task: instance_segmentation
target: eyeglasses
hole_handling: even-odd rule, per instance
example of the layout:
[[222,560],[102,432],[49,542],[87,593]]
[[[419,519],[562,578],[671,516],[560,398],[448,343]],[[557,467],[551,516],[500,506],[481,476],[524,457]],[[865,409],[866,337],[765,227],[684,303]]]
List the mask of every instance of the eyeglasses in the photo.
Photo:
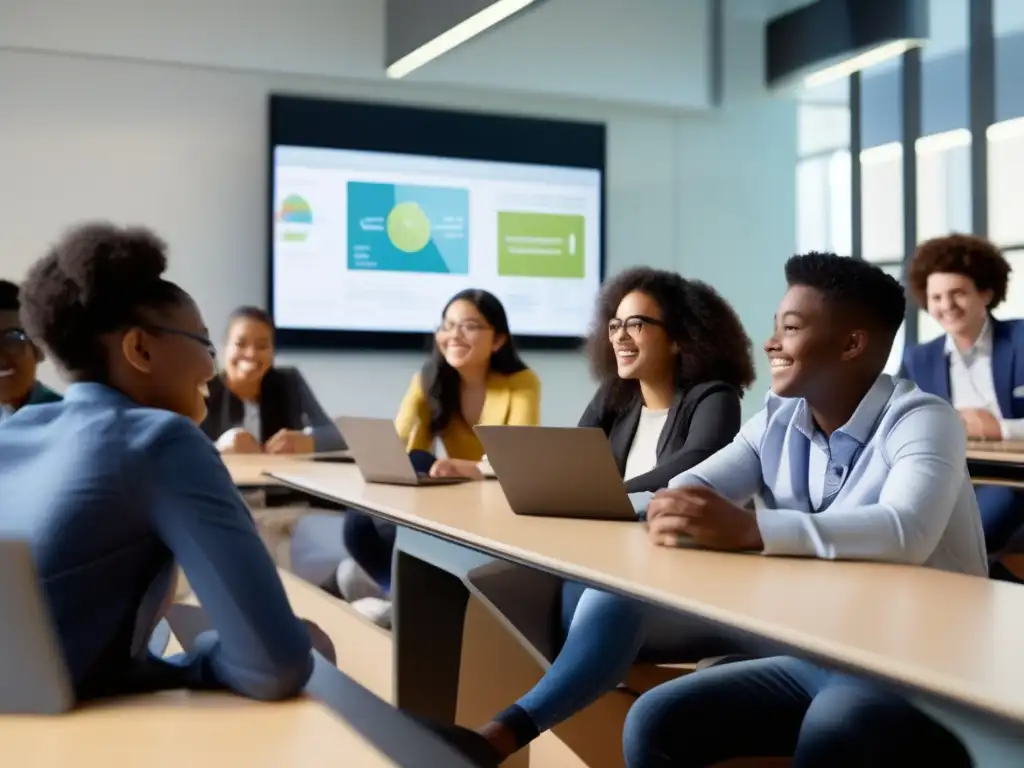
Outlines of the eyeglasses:
[[11,328],[0,331],[0,349],[13,354],[19,354],[31,343],[27,335],[23,329],[17,328]]
[[216,359],[216,346],[207,336],[179,329],[172,328],[155,324],[147,324],[141,327],[155,333],[160,333],[182,337],[193,341],[203,346],[212,358]]
[[471,336],[489,329],[489,326],[478,321],[464,321],[460,322],[443,322],[436,330],[436,334],[451,335],[457,332],[464,336]]
[[659,327],[664,327],[664,322],[651,317],[643,315],[634,315],[624,319],[614,318],[609,321],[608,326],[608,334],[610,338],[618,335],[624,329],[629,337],[634,338],[638,337],[647,325]]

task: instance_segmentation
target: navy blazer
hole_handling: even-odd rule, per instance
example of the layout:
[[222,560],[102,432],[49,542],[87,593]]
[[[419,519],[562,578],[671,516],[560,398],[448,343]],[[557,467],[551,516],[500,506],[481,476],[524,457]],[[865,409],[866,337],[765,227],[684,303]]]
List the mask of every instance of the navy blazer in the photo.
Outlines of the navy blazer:
[[[169,412],[142,407],[113,389],[97,383],[77,383],[68,388],[64,401],[22,408],[0,426],[0,530],[27,535],[78,699],[164,688],[226,688],[254,698],[271,699],[298,694],[313,670],[310,635],[293,614],[275,567],[260,538],[250,514],[215,448],[194,423]],[[147,639],[170,601],[175,560],[179,563],[215,628],[188,656],[163,661],[147,656]]]
[[[991,317],[992,337],[992,362],[994,386],[1001,415],[1006,419],[1024,419],[1024,320],[1001,321]],[[951,400],[948,358],[945,351],[946,339],[945,334],[929,342],[908,347],[904,352],[902,375],[912,380],[926,392]]]

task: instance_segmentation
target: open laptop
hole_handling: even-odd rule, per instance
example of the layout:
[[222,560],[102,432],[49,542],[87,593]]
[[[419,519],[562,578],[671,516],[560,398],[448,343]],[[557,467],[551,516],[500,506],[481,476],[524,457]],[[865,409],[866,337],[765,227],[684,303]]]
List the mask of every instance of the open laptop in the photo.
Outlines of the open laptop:
[[513,512],[520,515],[546,516],[636,521],[637,517],[627,494],[607,438],[602,430],[594,428],[568,428],[517,426],[476,426],[475,431],[483,445],[489,461]]
[[46,600],[38,581],[28,541],[0,537],[0,714],[59,714],[70,710],[74,703],[73,689]]
[[434,478],[416,471],[399,437],[391,420],[385,419],[358,417],[338,417],[337,422],[361,475],[368,482],[415,486],[450,485],[466,482],[469,478],[459,477]]

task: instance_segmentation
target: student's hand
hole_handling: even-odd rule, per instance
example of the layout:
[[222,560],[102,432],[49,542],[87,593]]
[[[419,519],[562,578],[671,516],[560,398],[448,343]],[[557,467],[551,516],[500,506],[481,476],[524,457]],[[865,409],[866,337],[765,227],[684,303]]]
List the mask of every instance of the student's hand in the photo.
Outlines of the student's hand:
[[476,463],[470,461],[444,458],[435,461],[430,470],[429,475],[432,477],[466,477],[472,479],[479,480],[483,479],[483,475]]
[[647,511],[649,537],[653,544],[676,547],[678,535],[689,536],[700,545],[715,549],[728,550],[761,551],[763,546],[755,515],[703,486],[660,490],[650,502]]
[[236,429],[222,436],[216,443],[218,449],[221,453],[236,454],[250,454],[262,452],[262,448],[256,438],[250,433],[242,429]]
[[309,454],[315,452],[315,446],[313,437],[300,431],[283,429],[271,437],[265,444],[266,453],[277,454]]
[[1002,430],[999,421],[991,412],[981,409],[961,409],[959,413],[969,438],[989,440],[1000,440],[1002,436]]

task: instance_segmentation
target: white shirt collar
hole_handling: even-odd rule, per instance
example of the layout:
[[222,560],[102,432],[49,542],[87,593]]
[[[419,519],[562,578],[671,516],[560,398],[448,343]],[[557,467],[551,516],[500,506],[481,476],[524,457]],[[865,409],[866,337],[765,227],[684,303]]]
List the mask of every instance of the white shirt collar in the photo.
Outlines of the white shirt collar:
[[990,319],[986,319],[981,331],[974,343],[969,349],[962,352],[958,349],[951,336],[947,334],[945,344],[945,351],[947,355],[951,355],[955,354],[962,358],[972,358],[978,355],[990,355],[992,351],[993,339],[993,334],[992,325]]

